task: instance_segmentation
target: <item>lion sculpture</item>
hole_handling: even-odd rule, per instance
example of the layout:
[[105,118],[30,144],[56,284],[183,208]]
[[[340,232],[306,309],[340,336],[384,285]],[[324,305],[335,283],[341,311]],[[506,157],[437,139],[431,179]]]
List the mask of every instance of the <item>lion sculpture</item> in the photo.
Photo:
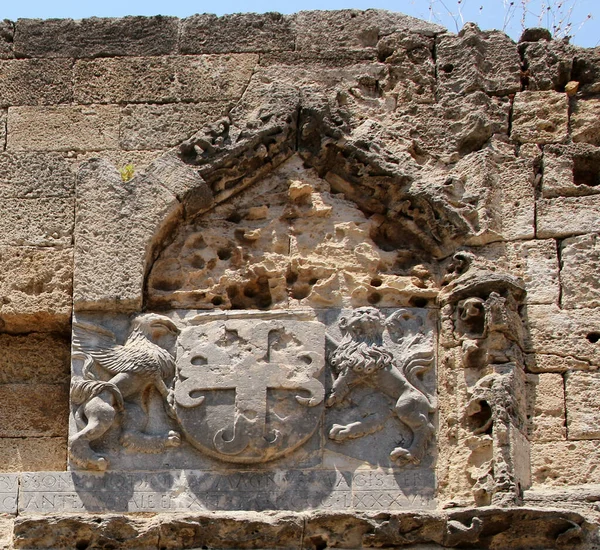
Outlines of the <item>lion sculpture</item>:
[[[336,376],[326,403],[327,408],[341,404],[357,386],[366,385],[384,393],[395,401],[394,412],[398,419],[412,431],[412,440],[409,446],[394,448],[390,454],[391,459],[401,462],[417,464],[423,459],[427,444],[435,429],[429,418],[435,409],[419,386],[417,375],[429,369],[433,362],[433,351],[422,351],[423,334],[418,333],[409,339],[404,336],[402,323],[420,321],[407,310],[397,310],[387,320],[377,308],[361,307],[342,317],[339,322],[342,340],[334,343],[335,348],[329,357],[329,362]],[[389,416],[376,411],[363,418],[346,425],[334,424],[329,431],[329,437],[336,441],[359,438],[380,430]],[[407,358],[399,362],[384,344],[384,332],[387,328],[391,340],[401,343],[402,355]]]

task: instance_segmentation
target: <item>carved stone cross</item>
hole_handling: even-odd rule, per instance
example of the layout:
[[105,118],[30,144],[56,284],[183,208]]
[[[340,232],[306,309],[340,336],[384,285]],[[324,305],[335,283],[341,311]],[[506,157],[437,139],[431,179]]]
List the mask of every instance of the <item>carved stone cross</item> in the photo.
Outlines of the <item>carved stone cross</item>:
[[[270,427],[267,395],[269,390],[289,390],[302,392],[294,395],[295,401],[303,407],[315,407],[323,402],[325,392],[323,384],[317,379],[323,364],[323,355],[295,345],[285,353],[272,353],[272,335],[285,330],[280,322],[258,322],[251,326],[251,341],[255,344],[246,349],[240,358],[238,348],[224,354],[222,348],[216,349],[215,345],[203,348],[207,364],[197,364],[198,355],[188,354],[185,362],[179,361],[179,377],[175,389],[175,401],[178,406],[187,409],[205,406],[206,396],[197,394],[218,390],[235,390],[235,400],[233,422],[224,420],[229,426],[218,430],[212,436],[211,447],[220,455],[237,456],[251,446],[255,452],[262,450],[266,456],[272,454],[285,444],[281,431]],[[289,426],[291,430],[303,428],[300,426]],[[228,323],[226,330],[230,329],[232,323]],[[248,326],[243,332],[248,335]],[[286,418],[278,418],[284,422]]]

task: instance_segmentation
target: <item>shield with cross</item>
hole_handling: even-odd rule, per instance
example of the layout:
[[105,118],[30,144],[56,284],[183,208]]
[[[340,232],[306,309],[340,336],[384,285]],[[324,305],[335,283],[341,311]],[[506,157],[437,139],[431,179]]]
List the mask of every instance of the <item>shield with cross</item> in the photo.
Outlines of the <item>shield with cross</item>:
[[179,338],[174,398],[177,417],[188,441],[205,454],[224,461],[239,463],[258,463],[282,457],[305,443],[315,433],[321,422],[325,390],[322,382],[325,341],[323,326],[320,322],[296,319],[287,314],[253,314],[246,312],[243,318],[231,318],[225,315],[219,320],[209,315],[196,317],[196,325],[184,330]]

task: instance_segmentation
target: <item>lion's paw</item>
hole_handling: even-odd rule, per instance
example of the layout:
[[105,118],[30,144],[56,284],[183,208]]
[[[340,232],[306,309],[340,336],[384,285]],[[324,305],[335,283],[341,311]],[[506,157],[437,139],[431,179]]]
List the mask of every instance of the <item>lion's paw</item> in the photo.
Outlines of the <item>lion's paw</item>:
[[402,462],[417,464],[420,462],[420,459],[412,454],[409,450],[399,447],[395,449],[390,453],[390,458],[395,461]]
[[335,441],[345,441],[343,440],[359,437],[362,435],[362,431],[360,430],[361,424],[360,422],[356,422],[346,425],[334,424],[329,432],[329,438]]
[[181,435],[177,432],[173,430],[172,429],[169,433],[165,442],[165,446],[168,447],[176,447],[180,446],[181,442]]

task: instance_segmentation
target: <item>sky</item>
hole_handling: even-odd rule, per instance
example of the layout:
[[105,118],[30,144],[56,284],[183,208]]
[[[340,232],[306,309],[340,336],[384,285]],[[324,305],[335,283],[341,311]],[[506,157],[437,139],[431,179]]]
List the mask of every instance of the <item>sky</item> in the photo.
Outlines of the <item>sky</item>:
[[287,14],[302,10],[355,8],[360,9],[377,8],[400,12],[441,24],[456,33],[466,21],[475,21],[482,29],[499,28],[504,30],[516,41],[521,33],[523,8],[526,8],[526,26],[540,26],[541,13],[541,25],[550,28],[555,26],[559,34],[567,32],[572,35],[571,43],[592,48],[600,45],[600,3],[596,0],[299,0],[290,0],[284,4],[281,0],[221,0],[217,2],[204,0],[104,0],[91,2],[86,0],[30,0],[26,2],[9,2],[0,0],[1,18],[15,20],[19,18],[52,18],[119,17],[127,15],[169,15],[184,17],[198,13],[214,13],[218,15],[241,12],[259,12],[276,11]]

